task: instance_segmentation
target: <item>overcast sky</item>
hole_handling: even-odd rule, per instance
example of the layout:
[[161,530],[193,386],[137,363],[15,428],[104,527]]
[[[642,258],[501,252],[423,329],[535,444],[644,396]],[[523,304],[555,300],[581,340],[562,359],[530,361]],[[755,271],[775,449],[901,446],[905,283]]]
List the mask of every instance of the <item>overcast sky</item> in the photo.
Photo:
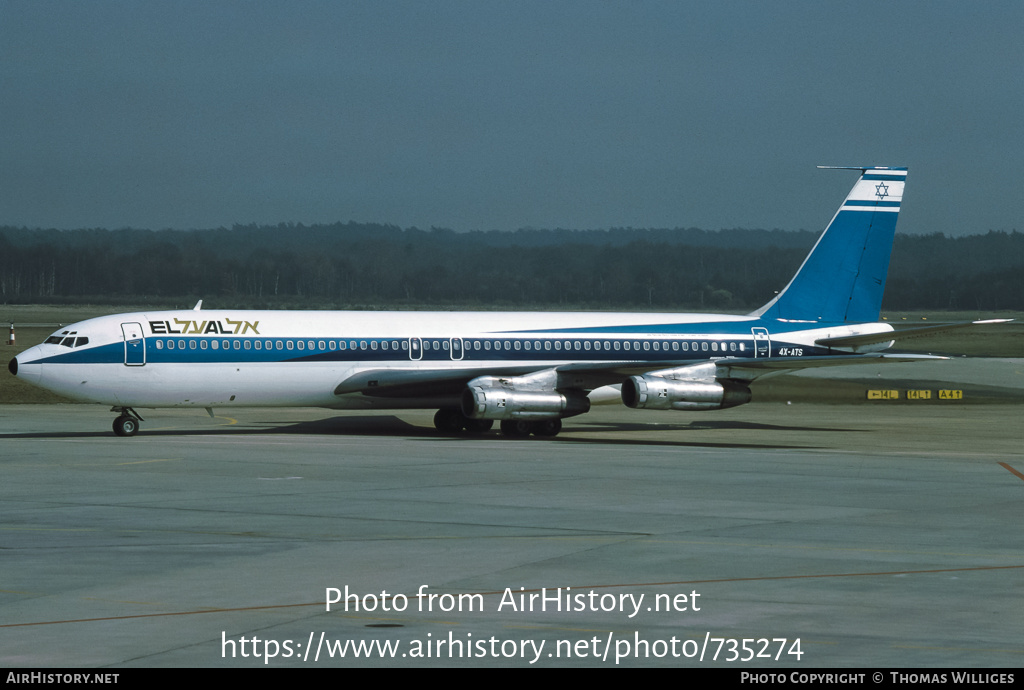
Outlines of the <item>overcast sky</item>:
[[854,171],[817,171],[815,165],[904,165],[910,168],[899,231],[959,234],[1024,228],[1024,3],[1015,1],[697,2],[512,1],[152,2],[0,0],[0,225],[55,227],[205,228],[244,223],[359,221],[458,229],[662,227],[822,229],[856,179]]

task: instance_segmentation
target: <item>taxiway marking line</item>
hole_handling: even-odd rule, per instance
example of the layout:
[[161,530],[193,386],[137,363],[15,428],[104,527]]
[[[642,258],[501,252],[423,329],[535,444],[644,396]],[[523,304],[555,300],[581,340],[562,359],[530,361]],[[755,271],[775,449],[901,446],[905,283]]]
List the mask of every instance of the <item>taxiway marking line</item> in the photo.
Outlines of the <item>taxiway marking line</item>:
[[997,463],[1022,480],[1024,480],[1024,474],[1017,470],[1012,467],[1006,463],[1002,462]]

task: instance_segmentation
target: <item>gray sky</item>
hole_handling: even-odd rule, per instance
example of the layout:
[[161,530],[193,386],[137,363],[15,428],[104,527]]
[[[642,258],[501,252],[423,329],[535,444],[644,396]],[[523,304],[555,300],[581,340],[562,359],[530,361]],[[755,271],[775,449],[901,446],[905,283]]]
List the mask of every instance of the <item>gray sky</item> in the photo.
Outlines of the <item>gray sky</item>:
[[815,165],[907,165],[910,170],[899,230],[959,234],[1024,228],[1024,39],[1024,2],[897,2],[642,2],[565,1],[183,2],[0,0],[0,224],[66,228],[89,227],[202,228],[243,223],[360,221],[457,229],[664,227],[821,229],[856,179],[852,171],[816,171]]

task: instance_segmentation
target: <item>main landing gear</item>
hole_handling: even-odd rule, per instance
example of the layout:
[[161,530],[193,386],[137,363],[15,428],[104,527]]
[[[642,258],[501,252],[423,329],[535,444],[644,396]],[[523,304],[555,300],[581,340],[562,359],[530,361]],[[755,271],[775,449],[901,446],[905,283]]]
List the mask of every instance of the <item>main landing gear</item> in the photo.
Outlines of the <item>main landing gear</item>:
[[112,427],[114,432],[117,436],[126,437],[134,436],[138,432],[139,426],[139,422],[144,421],[139,414],[131,408],[125,407],[114,407],[110,410],[121,414],[114,420]]
[[435,413],[433,421],[436,429],[444,433],[452,433],[456,434],[465,431],[472,434],[484,433],[492,428],[493,420],[478,420],[467,417],[458,409],[442,408]]
[[[473,434],[481,434],[490,430],[494,424],[492,420],[480,420],[467,417],[458,409],[441,408],[434,416],[434,422],[435,428],[444,433],[457,434],[464,431]],[[500,429],[503,436],[513,438],[520,438],[527,437],[532,434],[539,437],[552,437],[558,434],[562,426],[561,419],[555,418],[535,421],[517,420],[505,420],[500,423]]]
[[554,437],[560,432],[562,425],[561,419],[556,418],[535,421],[517,420],[505,420],[501,422],[500,428],[503,435],[507,437],[525,437],[531,434],[540,437]]

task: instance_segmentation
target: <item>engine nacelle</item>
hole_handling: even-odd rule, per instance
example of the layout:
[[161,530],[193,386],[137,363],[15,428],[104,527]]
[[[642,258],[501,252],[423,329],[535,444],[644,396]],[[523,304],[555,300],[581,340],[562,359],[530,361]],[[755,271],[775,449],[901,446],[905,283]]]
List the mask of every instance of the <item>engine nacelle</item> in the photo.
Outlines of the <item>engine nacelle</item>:
[[[518,390],[515,378],[505,379],[489,376],[484,376],[469,382],[462,395],[462,411],[465,416],[474,419],[505,420],[535,420],[564,418],[586,413],[590,408],[590,400],[582,393],[576,394],[554,390]],[[530,383],[523,378],[521,385]]]
[[747,403],[751,400],[751,391],[744,385],[730,381],[703,381],[671,379],[654,376],[631,376],[622,384],[621,395],[623,403],[628,407],[637,409],[682,410],[707,410],[727,408]]

